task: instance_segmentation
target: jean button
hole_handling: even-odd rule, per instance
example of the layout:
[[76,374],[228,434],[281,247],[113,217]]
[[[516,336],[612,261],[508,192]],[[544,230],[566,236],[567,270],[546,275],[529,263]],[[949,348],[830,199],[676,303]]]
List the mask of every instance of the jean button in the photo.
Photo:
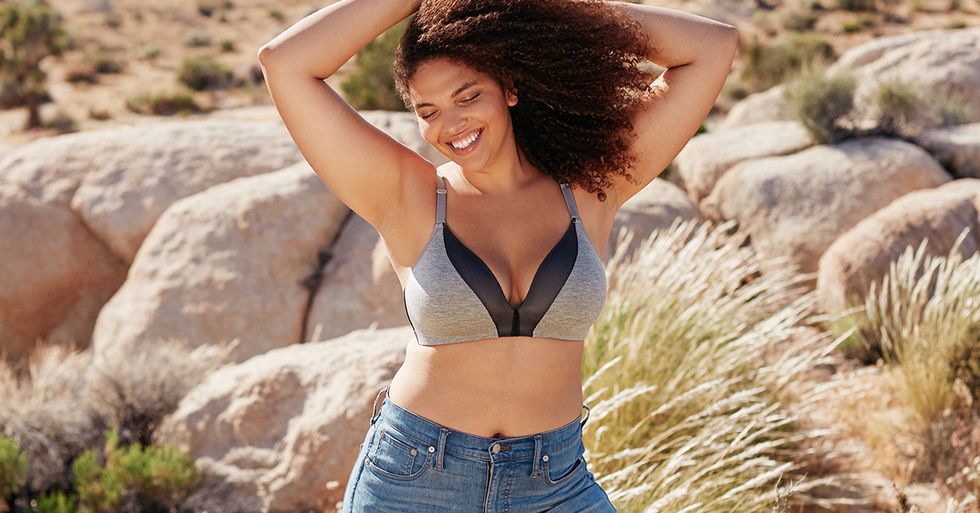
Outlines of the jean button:
[[496,443],[494,443],[491,449],[494,454],[495,454],[499,453],[500,449],[500,446]]

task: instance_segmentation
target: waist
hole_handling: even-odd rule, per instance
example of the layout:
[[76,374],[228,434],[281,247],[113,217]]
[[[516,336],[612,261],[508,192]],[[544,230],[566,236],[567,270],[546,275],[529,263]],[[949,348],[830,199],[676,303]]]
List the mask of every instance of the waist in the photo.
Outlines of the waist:
[[433,346],[421,346],[413,341],[408,344],[405,361],[392,379],[388,393],[396,404],[418,415],[455,430],[485,437],[523,435],[544,432],[564,426],[581,415],[583,399],[581,382],[582,342],[524,337],[512,337]]

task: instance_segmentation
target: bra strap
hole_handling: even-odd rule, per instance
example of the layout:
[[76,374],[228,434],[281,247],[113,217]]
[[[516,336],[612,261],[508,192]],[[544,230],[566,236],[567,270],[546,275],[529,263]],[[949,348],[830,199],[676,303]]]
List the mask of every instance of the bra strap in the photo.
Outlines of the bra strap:
[[566,205],[572,218],[579,221],[580,219],[575,200],[569,185],[563,178],[559,181]]
[[440,176],[437,182],[437,204],[436,223],[441,224],[445,222],[446,204],[446,198],[447,192],[445,186],[445,178]]

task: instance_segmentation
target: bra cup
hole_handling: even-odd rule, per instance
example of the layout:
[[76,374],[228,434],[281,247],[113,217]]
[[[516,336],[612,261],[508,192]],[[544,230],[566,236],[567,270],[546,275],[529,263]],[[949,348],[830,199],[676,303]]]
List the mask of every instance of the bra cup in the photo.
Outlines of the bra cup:
[[583,340],[588,333],[592,325],[600,314],[605,302],[607,285],[603,263],[591,245],[580,223],[576,223],[579,234],[578,257],[570,275],[552,304],[535,328],[534,336],[553,338]]
[[406,310],[420,344],[431,345],[497,337],[496,325],[479,298],[453,269],[447,258],[441,229],[438,229],[410,275],[405,290]]

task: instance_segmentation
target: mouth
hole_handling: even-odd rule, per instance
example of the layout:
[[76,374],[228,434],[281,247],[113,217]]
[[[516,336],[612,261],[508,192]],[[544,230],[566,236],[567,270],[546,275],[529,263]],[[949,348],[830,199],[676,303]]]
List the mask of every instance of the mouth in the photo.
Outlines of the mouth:
[[456,155],[464,155],[473,152],[475,148],[481,140],[484,129],[482,128],[477,131],[472,133],[466,137],[459,140],[455,143],[451,142],[447,144],[453,151]]

